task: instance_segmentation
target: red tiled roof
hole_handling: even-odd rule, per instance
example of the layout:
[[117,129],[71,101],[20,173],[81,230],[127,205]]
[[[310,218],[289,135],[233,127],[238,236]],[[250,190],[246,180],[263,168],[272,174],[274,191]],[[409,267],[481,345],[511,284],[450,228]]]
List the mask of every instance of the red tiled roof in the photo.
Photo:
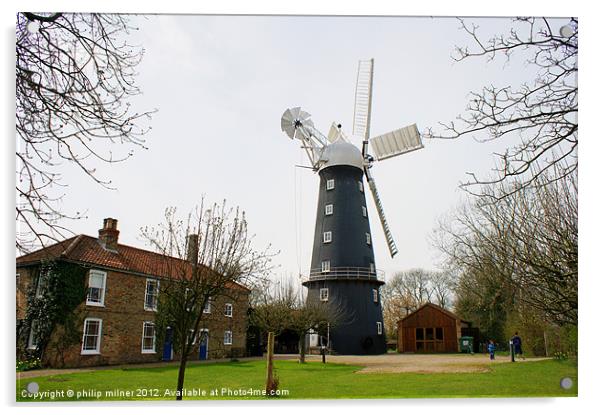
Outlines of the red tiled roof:
[[[117,251],[111,251],[102,247],[97,238],[82,234],[17,258],[16,262],[17,266],[34,264],[47,259],[59,259],[103,267],[130,273],[134,273],[166,278],[181,277],[172,275],[176,269],[179,274],[191,275],[192,271],[192,266],[188,261],[125,245],[117,244]],[[248,288],[232,282],[231,286],[248,290]]]

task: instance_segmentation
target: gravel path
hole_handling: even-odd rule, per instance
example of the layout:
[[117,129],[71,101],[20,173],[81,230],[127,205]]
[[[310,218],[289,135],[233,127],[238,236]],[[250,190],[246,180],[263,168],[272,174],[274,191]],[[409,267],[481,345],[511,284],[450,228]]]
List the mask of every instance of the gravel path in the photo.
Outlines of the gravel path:
[[[469,355],[465,354],[386,354],[373,356],[327,356],[327,361],[354,365],[365,366],[357,373],[402,373],[406,372],[421,373],[459,373],[482,372],[488,371],[491,365],[509,363],[511,358],[504,356],[498,356],[495,361],[490,361],[488,355],[482,354]],[[525,360],[520,359],[515,362],[519,363],[530,361],[542,360],[546,358],[530,358]],[[313,355],[308,357],[307,361],[320,361],[322,357]]]

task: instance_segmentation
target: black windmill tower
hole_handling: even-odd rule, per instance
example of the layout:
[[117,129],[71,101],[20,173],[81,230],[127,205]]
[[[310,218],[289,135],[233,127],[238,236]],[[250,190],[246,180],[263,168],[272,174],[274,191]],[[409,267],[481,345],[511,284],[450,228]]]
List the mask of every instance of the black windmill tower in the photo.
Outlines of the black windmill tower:
[[[345,316],[329,333],[331,349],[340,354],[380,354],[386,352],[386,345],[380,294],[380,288],[384,283],[383,276],[376,268],[364,186],[364,176],[372,194],[392,258],[398,252],[385,217],[381,201],[370,171],[374,162],[406,153],[423,147],[419,133],[415,124],[369,139],[369,128],[371,112],[373,68],[374,60],[359,61],[355,98],[353,136],[362,141],[361,150],[352,143],[341,130],[340,125],[333,123],[327,138],[315,128],[309,114],[298,107],[285,110],[281,122],[282,130],[292,139],[299,139],[308,156],[313,169],[320,177],[319,194],[310,274],[303,284],[308,288],[307,301],[328,301],[344,312]],[[374,152],[374,157],[367,152],[369,142]]]

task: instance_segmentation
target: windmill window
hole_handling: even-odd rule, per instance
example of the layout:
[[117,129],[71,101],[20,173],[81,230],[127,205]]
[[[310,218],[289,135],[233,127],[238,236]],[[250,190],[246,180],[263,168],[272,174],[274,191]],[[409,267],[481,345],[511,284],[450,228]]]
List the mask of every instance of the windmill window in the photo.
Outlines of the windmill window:
[[323,301],[328,301],[329,296],[329,292],[328,288],[320,288],[320,300]]
[[364,192],[363,182],[359,181],[358,183],[358,187],[360,192]]
[[371,245],[371,235],[368,233],[366,233],[366,243],[369,245]]
[[324,243],[328,243],[332,242],[332,232],[330,231],[328,231],[323,233],[323,241]]
[[377,271],[375,269],[375,265],[374,263],[370,263],[370,273],[373,274]]
[[364,206],[362,206],[362,215],[363,217],[367,217],[367,208]]
[[378,290],[376,289],[374,289],[372,290],[373,298],[374,303],[378,303]]
[[376,321],[377,327],[377,333],[378,335],[382,335],[382,322],[378,321],[377,323]]
[[323,260],[321,264],[321,268],[322,272],[329,272],[330,270],[330,261],[328,260]]
[[335,185],[335,183],[334,179],[329,179],[327,180],[327,184],[326,186],[327,190],[331,190],[334,189]]
[[333,213],[333,204],[327,204],[325,207],[325,215],[332,215]]

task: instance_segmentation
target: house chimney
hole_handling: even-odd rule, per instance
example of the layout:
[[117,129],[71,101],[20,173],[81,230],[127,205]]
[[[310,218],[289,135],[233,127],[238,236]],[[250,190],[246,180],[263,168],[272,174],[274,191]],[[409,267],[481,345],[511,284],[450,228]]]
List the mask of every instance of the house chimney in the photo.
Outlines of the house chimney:
[[103,228],[99,230],[99,234],[98,238],[101,245],[107,250],[113,251],[117,251],[117,247],[119,232],[117,229],[117,220],[112,218],[105,218],[103,222]]
[[194,263],[198,262],[198,235],[194,234],[190,234],[189,236],[188,234],[187,245],[187,260],[192,263],[194,264]]

